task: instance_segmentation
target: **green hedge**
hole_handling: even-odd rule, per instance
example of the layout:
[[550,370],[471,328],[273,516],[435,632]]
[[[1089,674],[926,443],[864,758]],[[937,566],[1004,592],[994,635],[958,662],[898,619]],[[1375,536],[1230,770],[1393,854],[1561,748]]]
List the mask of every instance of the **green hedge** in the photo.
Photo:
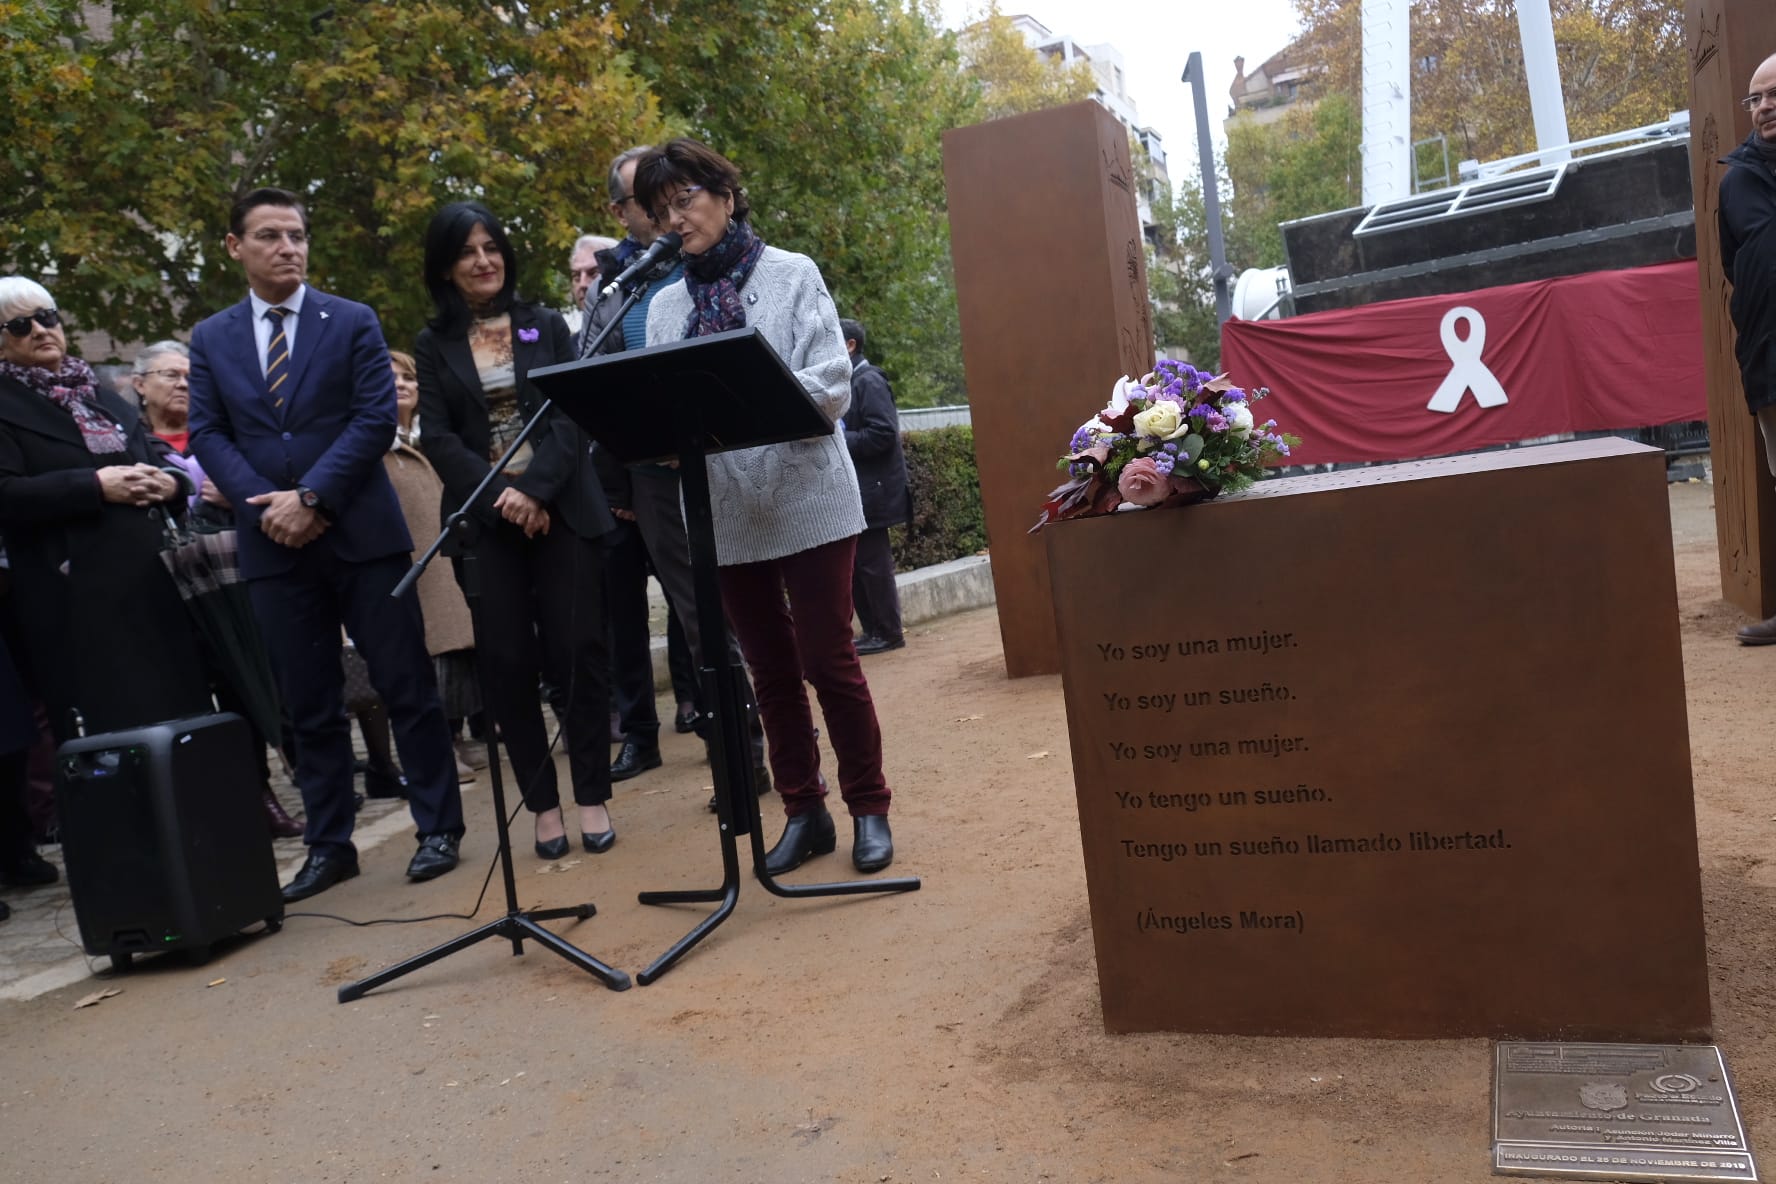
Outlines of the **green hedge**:
[[988,546],[970,426],[952,426],[902,434],[912,505],[911,523],[890,529],[890,539],[897,570],[907,571],[972,555]]

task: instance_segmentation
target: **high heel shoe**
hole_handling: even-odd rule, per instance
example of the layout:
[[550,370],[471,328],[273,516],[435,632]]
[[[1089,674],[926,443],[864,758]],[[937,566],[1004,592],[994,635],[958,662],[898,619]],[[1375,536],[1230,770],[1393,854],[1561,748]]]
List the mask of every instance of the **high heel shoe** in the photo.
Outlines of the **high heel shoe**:
[[[613,846],[616,840],[616,833],[613,826],[604,831],[595,833],[582,832],[581,836],[583,848],[586,852],[596,854],[605,852]],[[563,843],[565,849],[565,837]]]
[[560,859],[567,855],[569,848],[568,836],[564,833],[551,840],[546,840],[537,839],[534,845],[537,856],[541,859],[551,861]]

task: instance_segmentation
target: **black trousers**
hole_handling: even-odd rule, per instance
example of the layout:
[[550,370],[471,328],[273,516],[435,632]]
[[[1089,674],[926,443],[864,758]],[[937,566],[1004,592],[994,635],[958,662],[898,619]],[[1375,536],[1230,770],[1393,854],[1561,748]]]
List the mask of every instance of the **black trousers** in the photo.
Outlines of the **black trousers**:
[[659,721],[655,701],[646,587],[649,571],[648,552],[637,523],[619,520],[616,531],[607,537],[606,580],[609,613],[614,703],[624,735],[647,748],[658,744]]
[[307,815],[305,842],[311,847],[350,850],[354,816],[352,752],[343,700],[341,629],[350,635],[366,662],[372,686],[387,707],[401,763],[409,779],[409,806],[420,836],[464,834],[464,822],[450,736],[438,695],[432,661],[426,650],[421,613],[415,590],[396,601],[390,595],[411,564],[405,553],[357,563],[344,562],[323,541],[304,547],[290,572],[249,582],[249,592],[294,731],[297,781]]
[[668,662],[670,677],[676,701],[679,705],[690,704],[701,710],[700,702],[701,698],[697,672],[676,606],[669,605],[667,634],[668,642]]
[[[489,714],[498,727],[528,810],[543,814],[561,804],[543,713],[539,681],[545,678],[561,697],[558,706],[576,804],[599,805],[610,799],[608,718],[610,697],[603,542],[578,537],[555,516],[548,533],[529,539],[509,524],[483,529],[472,546],[479,583],[477,660],[485,664]],[[458,579],[463,580],[462,560],[456,560]]]
[[852,582],[854,605],[863,635],[892,642],[902,638],[902,622],[888,528],[875,526],[858,535]]
[[[680,499],[680,480],[675,470],[637,470],[632,485],[632,506],[655,573],[670,606],[675,610],[693,661],[699,666],[715,664],[720,655],[706,656],[696,605],[687,531]],[[743,688],[755,767],[764,768],[764,740],[751,685],[743,670]],[[729,661],[738,666],[742,663],[738,643],[730,631],[727,641]],[[705,710],[714,704],[699,704]]]

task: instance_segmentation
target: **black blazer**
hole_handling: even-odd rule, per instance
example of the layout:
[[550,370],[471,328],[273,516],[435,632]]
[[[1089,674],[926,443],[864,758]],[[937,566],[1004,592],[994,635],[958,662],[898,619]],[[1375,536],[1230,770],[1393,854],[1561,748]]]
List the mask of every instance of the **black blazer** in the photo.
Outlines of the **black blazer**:
[[[483,387],[465,333],[444,336],[427,327],[414,345],[419,393],[420,446],[444,483],[443,515],[454,513],[489,471],[491,430]],[[531,438],[533,458],[525,473],[513,481],[501,474],[471,512],[490,526],[504,521],[492,506],[503,489],[511,486],[545,504],[552,517],[583,538],[596,538],[614,529],[615,523],[589,458],[590,440],[568,416],[553,408]],[[510,308],[518,406],[527,419],[545,400],[527,377],[531,370],[575,359],[572,336],[561,314],[525,301]],[[535,340],[525,340],[525,331],[535,332]]]
[[846,443],[855,467],[867,526],[873,530],[910,521],[909,488],[897,413],[890,384],[880,369],[865,361],[855,367],[852,377],[852,400],[844,415]]

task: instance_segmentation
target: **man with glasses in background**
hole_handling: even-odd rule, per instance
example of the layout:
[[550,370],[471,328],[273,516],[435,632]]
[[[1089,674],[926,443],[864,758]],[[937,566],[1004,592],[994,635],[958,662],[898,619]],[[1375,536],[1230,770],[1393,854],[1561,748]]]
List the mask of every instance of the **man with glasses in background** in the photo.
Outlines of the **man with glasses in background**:
[[[1723,271],[1733,287],[1729,311],[1737,331],[1736,354],[1749,410],[1756,419],[1764,441],[1767,464],[1776,476],[1776,58],[1774,54],[1757,67],[1741,102],[1751,117],[1752,129],[1746,140],[1721,162],[1727,166],[1719,185],[1718,224]],[[1743,626],[1738,633],[1740,643],[1750,645],[1776,644],[1776,617]]]

